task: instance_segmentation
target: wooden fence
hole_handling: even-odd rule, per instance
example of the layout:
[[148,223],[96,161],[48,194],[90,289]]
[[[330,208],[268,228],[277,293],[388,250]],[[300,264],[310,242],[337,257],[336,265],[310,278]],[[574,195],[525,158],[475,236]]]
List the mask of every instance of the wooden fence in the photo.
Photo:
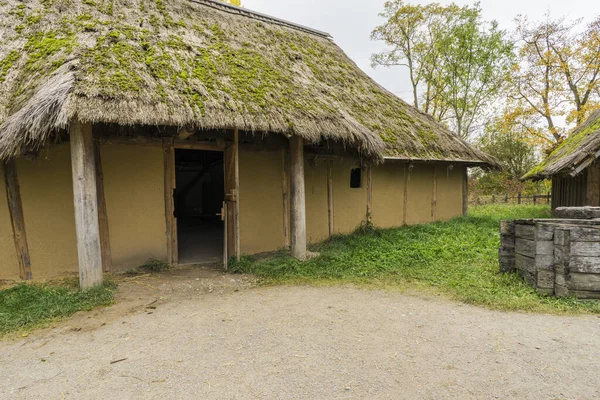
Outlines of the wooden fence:
[[516,196],[510,196],[508,193],[503,195],[476,195],[470,196],[469,203],[472,205],[501,204],[551,204],[551,200],[552,198],[550,193],[545,194],[523,195],[519,192]]

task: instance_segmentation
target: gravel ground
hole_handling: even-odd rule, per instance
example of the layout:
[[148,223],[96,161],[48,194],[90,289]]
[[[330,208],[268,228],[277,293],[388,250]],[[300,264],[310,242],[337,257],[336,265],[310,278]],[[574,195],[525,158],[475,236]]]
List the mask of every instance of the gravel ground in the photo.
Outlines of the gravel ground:
[[600,317],[566,317],[497,312],[459,304],[437,298],[425,298],[345,287],[254,287],[249,279],[214,276],[218,283],[207,285],[205,279],[189,277],[176,283],[146,280],[121,285],[123,296],[119,305],[90,314],[80,314],[51,328],[0,342],[0,399],[273,399],[357,399],[600,399]]

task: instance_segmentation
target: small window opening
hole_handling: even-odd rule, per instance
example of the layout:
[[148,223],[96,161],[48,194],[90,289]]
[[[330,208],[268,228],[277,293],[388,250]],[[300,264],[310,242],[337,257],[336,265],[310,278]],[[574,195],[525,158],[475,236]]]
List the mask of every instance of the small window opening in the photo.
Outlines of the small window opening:
[[350,181],[350,187],[353,188],[360,188],[361,186],[361,169],[359,168],[355,168],[351,170]]

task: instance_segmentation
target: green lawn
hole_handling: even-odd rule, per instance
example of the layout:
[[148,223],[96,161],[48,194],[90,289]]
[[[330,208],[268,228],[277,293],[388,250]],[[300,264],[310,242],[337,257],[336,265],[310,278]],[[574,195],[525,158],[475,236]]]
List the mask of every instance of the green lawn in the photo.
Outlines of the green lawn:
[[111,304],[113,300],[113,293],[116,286],[110,283],[103,286],[83,291],[78,290],[75,285],[63,284],[59,286],[36,284],[20,284],[11,288],[0,291],[0,337],[8,333],[38,327],[58,318],[68,316],[78,311],[87,311],[97,307]]
[[539,295],[515,274],[502,274],[498,273],[499,219],[550,217],[550,209],[546,206],[530,206],[496,205],[471,208],[469,217],[456,218],[447,222],[389,229],[379,229],[357,232],[351,235],[339,236],[310,248],[321,255],[302,264],[281,252],[266,259],[253,260],[247,256],[233,266],[233,271],[251,273],[263,278],[268,283],[351,283],[365,286],[443,294],[460,301],[496,309],[556,313],[600,313],[600,301],[578,301],[574,299],[557,299]]

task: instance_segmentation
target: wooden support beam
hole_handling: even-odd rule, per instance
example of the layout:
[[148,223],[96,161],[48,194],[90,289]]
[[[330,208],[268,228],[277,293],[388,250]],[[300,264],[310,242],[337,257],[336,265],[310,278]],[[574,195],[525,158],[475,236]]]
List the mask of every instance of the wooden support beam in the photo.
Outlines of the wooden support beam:
[[372,167],[369,163],[367,166],[367,200],[366,221],[369,226],[370,225],[372,224]]
[[408,184],[410,180],[410,167],[408,164],[404,164],[403,169],[404,167],[404,177],[403,200],[403,225],[407,225],[407,221],[408,199]]
[[240,262],[241,254],[240,231],[240,221],[239,214],[240,216],[239,207],[240,202],[239,195],[240,191],[239,172],[239,132],[237,128],[234,129],[234,133],[235,163],[234,161],[235,168],[234,172],[235,176],[235,187],[236,199],[234,213],[234,226],[235,238],[236,260]]
[[25,224],[19,185],[15,161],[12,159],[5,162],[3,167],[7,199],[11,222],[13,233],[15,247],[19,264],[19,275],[22,280],[32,280],[32,271],[27,239],[26,235]]
[[100,149],[100,144],[98,140],[94,140],[94,149],[96,172],[96,180],[98,204],[99,231],[101,247],[103,270],[109,273],[112,269],[112,259],[110,243],[110,239],[108,218],[104,188],[104,180]]
[[166,229],[167,255],[167,260],[169,264],[173,265],[178,263],[178,251],[177,228],[177,223],[174,214],[175,168],[175,157],[173,144],[172,140],[165,139],[163,143],[164,177],[164,199],[165,207]]
[[225,141],[221,138],[216,138],[222,140],[209,141],[182,140],[170,138],[160,138],[140,136],[131,137],[121,136],[105,136],[107,135],[98,137],[99,143],[106,144],[131,145],[151,147],[162,147],[165,140],[171,142],[173,147],[177,149],[208,150],[206,151],[223,151],[225,147]]
[[587,206],[600,206],[600,162],[595,162],[588,167],[587,178],[587,183],[586,188],[587,190],[585,204]]
[[288,150],[283,148],[282,153],[282,190],[283,212],[283,223],[284,245],[288,249],[290,245],[289,208],[289,163]]
[[333,170],[332,161],[329,161],[327,165],[327,185],[328,215],[329,235],[330,237],[335,234],[334,219],[334,204],[333,181]]
[[100,240],[98,212],[98,203],[96,177],[96,168],[91,124],[84,124],[76,121],[71,123],[69,130],[71,151],[71,158],[75,219],[79,267],[80,288],[84,289],[102,284],[102,254]]
[[462,173],[462,199],[463,201],[462,206],[462,210],[463,216],[467,216],[468,214],[468,201],[469,203],[468,194],[468,168],[465,166],[461,169]]
[[236,128],[233,132],[233,142],[228,145],[224,152],[224,178],[226,209],[227,213],[228,257],[235,256],[238,261],[241,256],[239,215],[239,134]]
[[431,214],[431,218],[432,222],[436,220],[437,202],[437,168],[435,164],[433,167],[433,184],[432,193]]
[[187,142],[179,141],[174,141],[174,148],[179,149],[203,150],[210,151],[223,151],[225,147],[225,141],[207,142],[201,142],[185,141]]
[[290,145],[290,173],[291,195],[290,217],[291,233],[291,255],[300,260],[306,260],[307,256],[306,231],[305,187],[304,176],[304,148],[303,139],[298,136],[293,136],[289,139]]

